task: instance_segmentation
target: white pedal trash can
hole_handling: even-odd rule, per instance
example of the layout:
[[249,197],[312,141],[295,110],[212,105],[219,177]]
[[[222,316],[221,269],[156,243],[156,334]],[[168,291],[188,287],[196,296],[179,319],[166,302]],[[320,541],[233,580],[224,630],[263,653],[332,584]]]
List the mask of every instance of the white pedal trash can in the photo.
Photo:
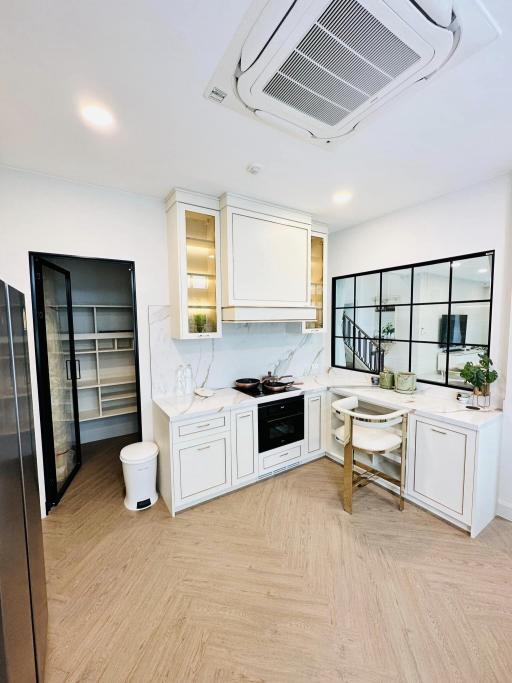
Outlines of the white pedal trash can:
[[139,442],[127,446],[121,449],[120,458],[122,464],[126,493],[124,504],[127,509],[135,511],[150,507],[157,501],[156,482],[158,447],[154,442]]

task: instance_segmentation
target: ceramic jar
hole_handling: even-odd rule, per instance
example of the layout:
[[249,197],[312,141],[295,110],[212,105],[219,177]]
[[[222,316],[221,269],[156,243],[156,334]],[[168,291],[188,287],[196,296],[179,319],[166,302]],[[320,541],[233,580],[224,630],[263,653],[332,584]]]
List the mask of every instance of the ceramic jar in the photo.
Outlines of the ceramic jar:
[[386,369],[379,373],[379,386],[384,389],[393,389],[394,385],[394,373],[391,371]]
[[416,389],[416,377],[415,373],[409,372],[400,372],[395,374],[395,391],[402,393],[413,393]]

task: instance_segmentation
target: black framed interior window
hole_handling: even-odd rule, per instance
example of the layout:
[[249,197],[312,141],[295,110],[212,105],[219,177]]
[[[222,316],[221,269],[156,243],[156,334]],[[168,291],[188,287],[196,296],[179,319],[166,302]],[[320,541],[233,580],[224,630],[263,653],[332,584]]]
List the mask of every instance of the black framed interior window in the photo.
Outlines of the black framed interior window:
[[464,383],[459,374],[466,361],[478,362],[478,353],[489,353],[491,328],[494,260],[494,250],[467,255],[332,278],[332,331],[331,364],[335,367],[351,369],[374,374],[386,368],[396,371],[413,371],[420,381],[446,386],[461,387]]

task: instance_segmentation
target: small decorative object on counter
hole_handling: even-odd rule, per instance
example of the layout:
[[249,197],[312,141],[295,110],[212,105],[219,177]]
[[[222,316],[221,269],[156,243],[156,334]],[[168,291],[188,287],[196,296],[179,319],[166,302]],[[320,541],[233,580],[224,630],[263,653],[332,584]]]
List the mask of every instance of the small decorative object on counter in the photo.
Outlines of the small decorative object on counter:
[[377,376],[372,376],[371,379],[371,384],[374,386],[379,386],[379,377]]
[[192,369],[190,364],[186,364],[184,370],[184,380],[185,394],[188,395],[192,394],[195,388],[193,378],[193,374]]
[[394,389],[394,373],[388,369],[384,369],[379,375],[379,386],[384,389]]
[[175,372],[175,396],[185,396],[185,384],[184,367],[180,364],[177,368]]
[[414,393],[416,390],[416,374],[411,372],[398,372],[395,376],[395,391],[399,393]]
[[460,372],[460,377],[473,386],[473,407],[484,408],[490,407],[491,397],[490,385],[498,378],[498,373],[493,367],[493,362],[486,353],[478,354],[480,360],[478,364],[468,362]]
[[472,395],[468,392],[458,392],[457,395],[457,401],[464,405],[466,405],[470,402],[471,398]]

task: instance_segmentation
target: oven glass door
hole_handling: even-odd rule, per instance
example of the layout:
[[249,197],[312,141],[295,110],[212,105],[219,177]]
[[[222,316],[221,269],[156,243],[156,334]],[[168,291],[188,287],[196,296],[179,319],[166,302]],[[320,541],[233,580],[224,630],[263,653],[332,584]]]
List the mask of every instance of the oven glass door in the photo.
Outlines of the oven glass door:
[[304,437],[304,413],[302,412],[290,415],[276,416],[268,417],[260,421],[259,430],[259,452],[263,452],[302,440]]

